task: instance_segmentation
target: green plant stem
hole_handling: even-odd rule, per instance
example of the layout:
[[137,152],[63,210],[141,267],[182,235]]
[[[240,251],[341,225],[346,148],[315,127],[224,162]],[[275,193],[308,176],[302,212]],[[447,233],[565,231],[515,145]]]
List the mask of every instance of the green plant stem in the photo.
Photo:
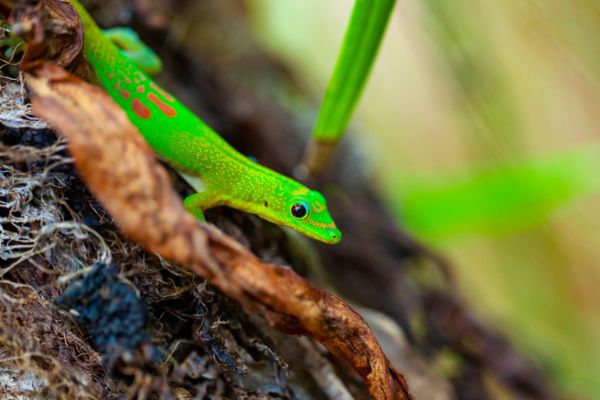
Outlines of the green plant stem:
[[[339,55],[325,94],[313,133],[313,143],[309,146],[304,163],[311,171],[315,169],[310,167],[316,163],[326,163],[330,151],[323,150],[319,144],[324,144],[329,148],[340,140],[345,132],[357,102],[361,94],[378,50],[395,2],[395,0],[356,0]],[[322,153],[320,157],[313,152]]]

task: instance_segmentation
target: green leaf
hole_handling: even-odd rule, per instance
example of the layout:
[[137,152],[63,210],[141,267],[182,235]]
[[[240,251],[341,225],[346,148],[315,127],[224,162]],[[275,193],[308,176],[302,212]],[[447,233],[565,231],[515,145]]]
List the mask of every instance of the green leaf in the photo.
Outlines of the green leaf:
[[558,208],[597,189],[600,182],[600,147],[594,146],[532,160],[518,160],[498,166],[486,168],[475,174],[455,174],[432,179],[413,180],[402,188],[400,193],[401,203],[399,212],[408,227],[423,238],[436,239],[445,238],[463,234],[496,234],[507,233],[541,223]]
[[335,142],[344,134],[355,107],[356,103],[359,99],[375,58],[388,21],[396,0],[356,0],[334,70],[326,91],[313,134],[316,141]]

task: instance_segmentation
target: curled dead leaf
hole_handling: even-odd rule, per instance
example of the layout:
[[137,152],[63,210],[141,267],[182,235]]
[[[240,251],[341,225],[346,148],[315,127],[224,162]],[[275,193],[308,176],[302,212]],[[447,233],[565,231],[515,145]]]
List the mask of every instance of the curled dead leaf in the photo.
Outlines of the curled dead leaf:
[[410,395],[404,377],[391,367],[374,335],[363,319],[341,299],[314,287],[288,267],[264,263],[242,246],[211,225],[198,223],[183,207],[181,200],[171,188],[167,173],[154,156],[152,151],[121,109],[102,90],[79,79],[56,66],[45,64],[25,75],[35,113],[56,128],[67,140],[77,168],[91,190],[112,216],[122,232],[147,248],[174,262],[188,267],[251,310],[260,312],[274,326],[289,333],[310,335],[323,344],[334,354],[344,360],[365,379],[375,399],[409,399]]
[[22,70],[27,70],[40,60],[48,61],[52,60],[56,65],[72,70],[77,68],[78,75],[87,75],[86,63],[81,62],[83,57],[83,32],[78,15],[70,5],[61,0],[42,0],[35,2],[24,0],[13,1],[9,22],[12,26],[13,34],[20,36],[27,42],[28,46],[21,64]]

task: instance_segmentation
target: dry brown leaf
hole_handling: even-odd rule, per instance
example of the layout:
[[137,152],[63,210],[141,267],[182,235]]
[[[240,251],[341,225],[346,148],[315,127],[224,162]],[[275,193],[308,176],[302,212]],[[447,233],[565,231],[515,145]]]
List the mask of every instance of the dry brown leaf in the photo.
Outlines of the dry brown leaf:
[[198,223],[183,207],[181,200],[171,188],[167,173],[154,156],[152,151],[121,109],[102,90],[83,81],[53,65],[45,65],[25,75],[35,113],[49,122],[67,139],[77,167],[92,192],[104,205],[124,234],[167,259],[190,268],[249,309],[260,312],[274,325],[280,329],[295,334],[309,334],[322,343],[334,354],[343,359],[366,380],[374,397],[378,399],[409,399],[407,386],[402,376],[391,368],[376,339],[363,319],[342,300],[313,286],[288,267],[263,263],[246,249],[211,225]]
[[42,0],[35,2],[28,0],[13,0],[9,22],[12,26],[12,33],[21,37],[29,44],[22,62],[22,68],[27,69],[40,60],[47,61],[51,60],[56,64],[69,69],[81,68],[80,74],[87,74],[86,63],[82,63],[83,32],[78,14],[70,5],[62,0]]

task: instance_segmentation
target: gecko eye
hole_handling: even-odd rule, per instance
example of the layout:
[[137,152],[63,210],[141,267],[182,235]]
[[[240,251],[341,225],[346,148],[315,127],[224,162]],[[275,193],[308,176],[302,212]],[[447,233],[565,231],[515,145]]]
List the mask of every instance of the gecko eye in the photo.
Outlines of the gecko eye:
[[299,203],[294,203],[291,208],[291,212],[294,217],[298,219],[303,219],[307,217],[308,215],[309,208],[307,204],[303,202],[297,202]]

